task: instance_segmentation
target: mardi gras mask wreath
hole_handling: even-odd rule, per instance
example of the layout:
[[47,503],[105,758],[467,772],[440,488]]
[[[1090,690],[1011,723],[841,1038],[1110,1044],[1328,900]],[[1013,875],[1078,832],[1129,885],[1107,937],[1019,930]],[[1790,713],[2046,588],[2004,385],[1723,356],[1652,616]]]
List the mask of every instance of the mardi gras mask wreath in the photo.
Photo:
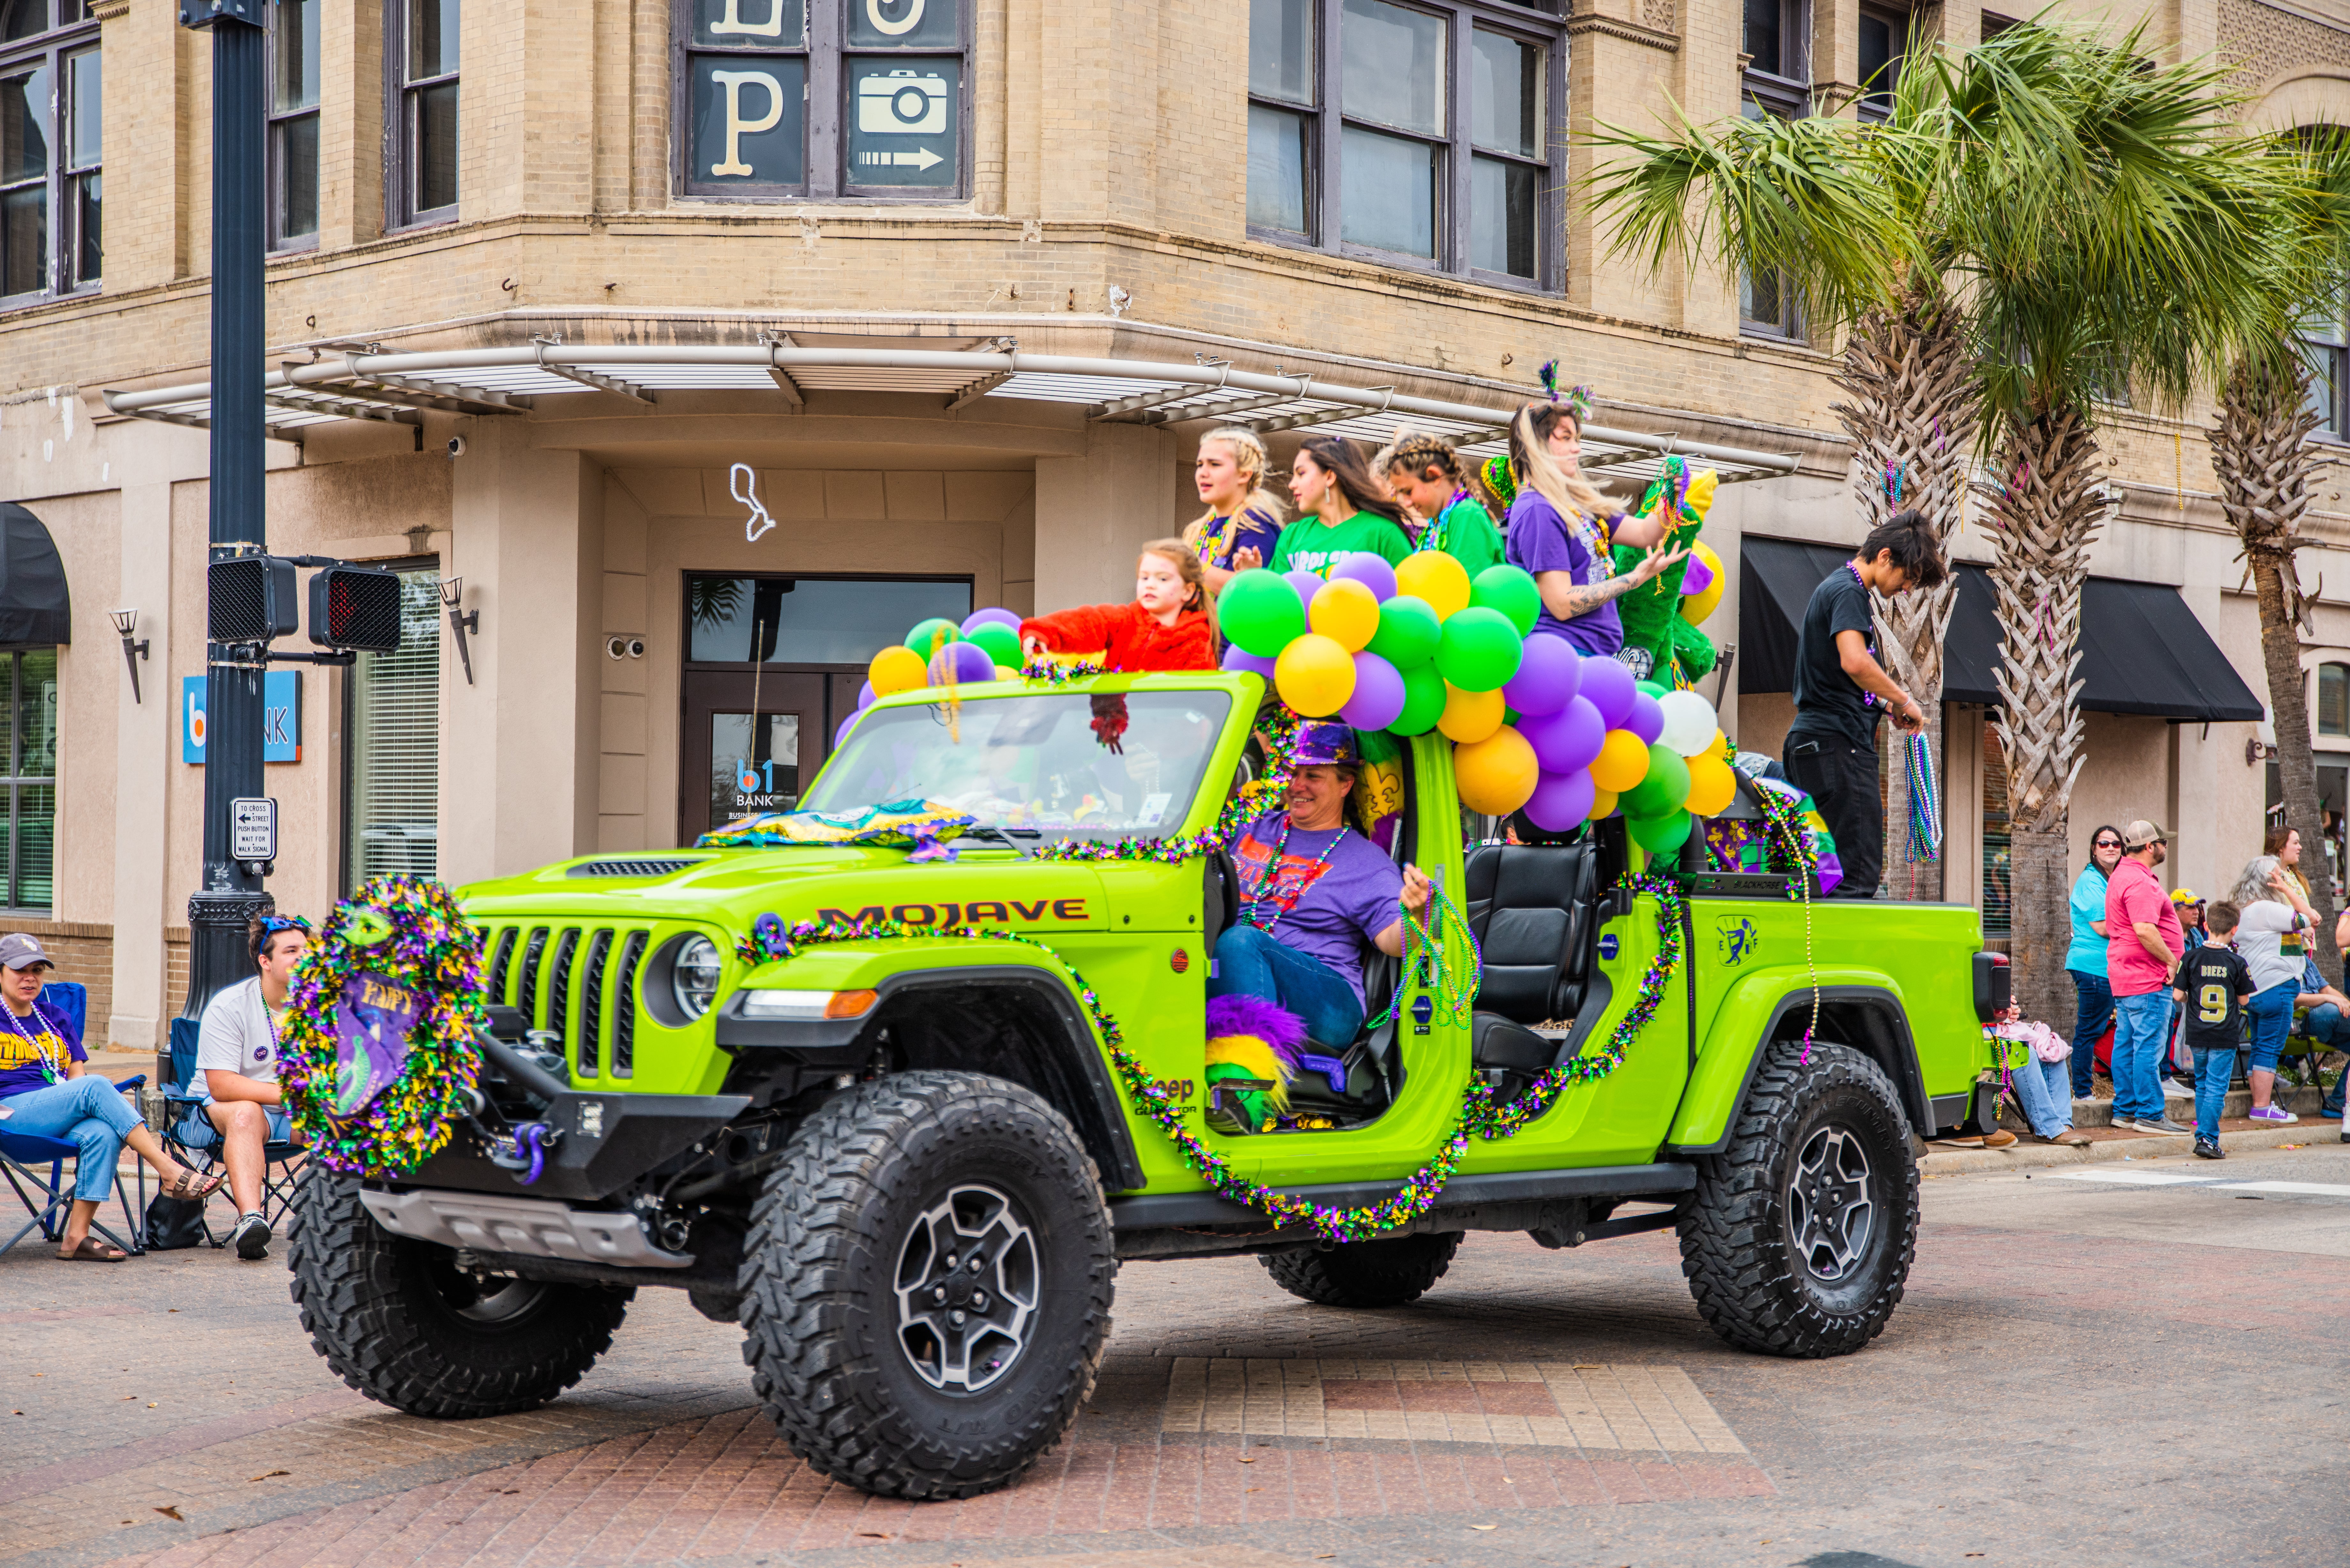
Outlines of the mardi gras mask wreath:
[[307,1136],[313,1158],[345,1173],[405,1174],[442,1147],[467,1108],[479,1069],[473,1033],[487,1027],[480,940],[444,885],[427,878],[387,876],[370,878],[333,911],[296,972],[281,1052],[281,1076],[288,1106]]

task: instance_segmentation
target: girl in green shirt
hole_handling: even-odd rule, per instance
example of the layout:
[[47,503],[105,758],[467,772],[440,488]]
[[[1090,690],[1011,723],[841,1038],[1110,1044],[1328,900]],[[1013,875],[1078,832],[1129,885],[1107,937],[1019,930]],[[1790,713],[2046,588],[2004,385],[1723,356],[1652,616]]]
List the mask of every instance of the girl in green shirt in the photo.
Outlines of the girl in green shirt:
[[1392,493],[1412,514],[1423,521],[1416,541],[1416,549],[1442,551],[1459,561],[1472,580],[1485,569],[1504,561],[1504,541],[1482,497],[1482,488],[1461,462],[1452,443],[1440,436],[1414,432],[1403,435],[1381,455],[1381,465]]
[[1395,565],[1412,553],[1399,506],[1388,494],[1360,454],[1343,437],[1319,436],[1307,439],[1294,459],[1290,486],[1302,515],[1284,528],[1268,566],[1274,572],[1305,571],[1326,579],[1332,567],[1350,554],[1368,551]]

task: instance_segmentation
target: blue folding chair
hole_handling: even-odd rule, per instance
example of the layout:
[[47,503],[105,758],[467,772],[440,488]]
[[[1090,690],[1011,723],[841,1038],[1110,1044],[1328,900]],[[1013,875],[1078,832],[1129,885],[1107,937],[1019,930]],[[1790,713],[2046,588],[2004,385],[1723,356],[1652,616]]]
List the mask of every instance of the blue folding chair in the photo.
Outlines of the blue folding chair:
[[[169,1035],[173,1082],[163,1091],[168,1117],[162,1141],[168,1153],[191,1168],[208,1172],[220,1164],[221,1135],[203,1111],[204,1097],[195,1080],[201,1020],[182,1017],[172,1020]],[[307,1154],[298,1144],[271,1140],[265,1144],[263,1216],[274,1233],[281,1237],[289,1231],[299,1163]],[[202,1224],[207,1242],[216,1248],[226,1245],[227,1234],[214,1234],[207,1210]]]
[[[0,1126],[0,1171],[29,1218],[0,1248],[3,1254],[36,1230],[52,1243],[61,1237],[66,1211],[78,1188],[78,1170],[72,1184],[65,1180],[65,1162],[78,1159],[78,1146],[68,1139],[6,1131]],[[140,1161],[135,1175],[139,1207],[134,1210],[129,1186],[118,1178],[114,1188],[124,1219],[124,1233],[119,1235],[94,1219],[91,1229],[119,1249],[133,1254],[144,1252],[144,1231],[138,1216],[144,1211],[147,1198],[146,1166]],[[84,1036],[87,1016],[87,990],[78,982],[50,981],[38,995],[38,1004],[70,1026],[77,1039]],[[118,1087],[135,1091],[146,1084],[143,1073],[120,1082]]]

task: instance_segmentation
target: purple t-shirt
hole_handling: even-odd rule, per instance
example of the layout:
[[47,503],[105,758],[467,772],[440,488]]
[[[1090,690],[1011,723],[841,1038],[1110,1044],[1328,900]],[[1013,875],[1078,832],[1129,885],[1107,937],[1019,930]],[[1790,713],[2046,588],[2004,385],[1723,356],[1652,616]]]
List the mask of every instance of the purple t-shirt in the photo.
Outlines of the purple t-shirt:
[[50,1082],[42,1070],[43,1052],[51,1060],[88,1061],[81,1041],[72,1032],[70,1023],[52,1007],[36,1005],[34,1015],[24,1019],[0,1019],[0,1099],[50,1086]]
[[1199,552],[1203,564],[1225,570],[1233,570],[1233,556],[1243,548],[1254,548],[1259,552],[1261,563],[1270,561],[1280,538],[1281,524],[1263,509],[1247,507],[1237,515],[1203,526]]
[[1342,977],[1361,1002],[1364,948],[1400,918],[1401,869],[1361,835],[1346,829],[1315,832],[1292,828],[1283,847],[1279,867],[1271,864],[1285,813],[1277,809],[1258,819],[1233,848],[1243,902],[1254,902],[1255,923],[1272,926],[1274,936],[1286,946],[1318,959]]
[[[1508,513],[1505,559],[1532,574],[1566,572],[1575,586],[1596,586],[1613,576],[1613,562],[1606,549],[1595,553],[1553,504],[1537,492],[1528,489],[1518,493]],[[1538,617],[1534,630],[1565,638],[1585,656],[1612,657],[1624,644],[1623,631],[1616,603],[1610,601],[1582,616],[1563,622],[1544,607]]]

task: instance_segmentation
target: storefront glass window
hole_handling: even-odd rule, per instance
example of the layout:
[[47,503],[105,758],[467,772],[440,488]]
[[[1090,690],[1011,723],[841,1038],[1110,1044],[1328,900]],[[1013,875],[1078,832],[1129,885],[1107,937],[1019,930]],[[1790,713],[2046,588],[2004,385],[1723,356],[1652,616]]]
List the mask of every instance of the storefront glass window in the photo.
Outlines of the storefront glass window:
[[710,822],[719,825],[752,814],[795,810],[799,792],[799,714],[720,712],[711,714],[712,760]]
[[2319,667],[2317,685],[2317,731],[2320,735],[2329,737],[2350,737],[2350,665],[2326,663]]
[[[864,665],[881,649],[899,642],[920,621],[938,616],[961,622],[973,608],[968,578],[841,578],[690,575],[687,578],[690,662]],[[740,747],[712,755],[747,755]]]
[[437,564],[402,568],[402,641],[398,652],[387,655],[362,652],[348,676],[346,726],[347,790],[345,876],[347,888],[384,873],[437,876],[440,639],[439,576]]
[[2011,823],[2002,732],[1997,722],[1987,717],[1983,728],[1982,760],[1983,773],[1981,927],[1985,938],[2007,938],[2011,933],[2011,886],[2010,874]]
[[6,662],[7,709],[0,722],[5,728],[5,753],[9,764],[5,903],[12,910],[47,910],[53,903],[57,693],[56,650],[37,649],[0,655]]

